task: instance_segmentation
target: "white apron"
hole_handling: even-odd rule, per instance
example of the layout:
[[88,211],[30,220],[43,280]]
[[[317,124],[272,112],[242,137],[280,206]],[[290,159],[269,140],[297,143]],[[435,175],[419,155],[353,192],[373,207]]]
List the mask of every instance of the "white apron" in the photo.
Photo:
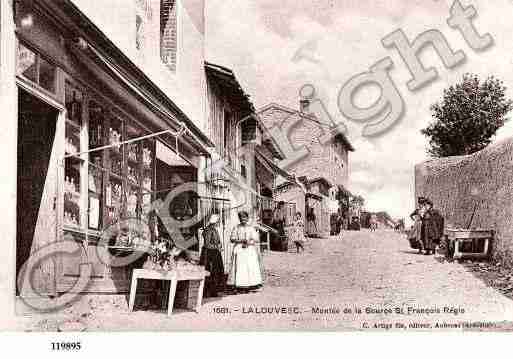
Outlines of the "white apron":
[[[235,242],[232,254],[232,259],[227,284],[237,287],[249,287],[261,285],[263,282],[260,257],[256,246],[259,245],[257,232],[252,226],[243,226],[239,225],[233,229],[231,237],[232,242]],[[242,244],[238,242],[243,240],[248,240],[251,244],[250,244],[244,248]]]

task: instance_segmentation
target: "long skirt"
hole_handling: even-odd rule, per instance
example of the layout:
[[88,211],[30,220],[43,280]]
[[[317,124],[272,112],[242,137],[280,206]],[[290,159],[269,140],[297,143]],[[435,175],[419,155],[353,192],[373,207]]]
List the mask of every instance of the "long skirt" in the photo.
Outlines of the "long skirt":
[[425,223],[422,223],[422,229],[421,234],[422,232],[422,238],[423,248],[426,250],[435,250],[435,246],[431,233],[428,232],[426,227],[427,227]]
[[200,264],[204,266],[206,270],[210,272],[210,275],[206,278],[205,283],[205,292],[206,296],[216,296],[219,289],[223,286],[224,274],[224,268],[222,256],[220,251],[216,249],[211,249],[203,247],[201,252],[200,259]]
[[293,242],[303,244],[305,241],[304,228],[302,227],[295,227],[293,231],[293,236],[292,238]]
[[229,285],[241,288],[253,287],[262,285],[263,280],[260,256],[255,246],[248,246],[244,248],[242,244],[238,244],[233,247],[232,261],[227,283]]

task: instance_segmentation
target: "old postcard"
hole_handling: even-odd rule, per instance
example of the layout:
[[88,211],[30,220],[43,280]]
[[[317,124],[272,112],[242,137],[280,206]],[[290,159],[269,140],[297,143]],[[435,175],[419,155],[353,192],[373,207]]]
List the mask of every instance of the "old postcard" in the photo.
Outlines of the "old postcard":
[[[0,183],[2,237],[0,255],[0,329],[22,332],[201,331],[307,331],[422,332],[509,331],[513,330],[513,68],[513,24],[506,15],[513,13],[512,0],[240,0],[0,0],[0,46],[2,179]],[[53,350],[81,350],[74,342],[61,342]]]

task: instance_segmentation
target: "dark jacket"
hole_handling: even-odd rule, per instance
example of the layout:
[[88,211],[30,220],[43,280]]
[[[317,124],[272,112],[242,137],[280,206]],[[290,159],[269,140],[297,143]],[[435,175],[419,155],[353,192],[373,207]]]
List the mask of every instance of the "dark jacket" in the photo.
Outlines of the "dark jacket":
[[429,209],[425,214],[422,220],[424,225],[424,230],[425,236],[436,243],[440,240],[444,233],[444,218],[438,210],[434,209]]
[[208,249],[218,249],[218,251],[221,247],[221,240],[218,232],[215,226],[214,225],[210,225],[205,228],[205,229],[202,234],[204,239],[204,247]]

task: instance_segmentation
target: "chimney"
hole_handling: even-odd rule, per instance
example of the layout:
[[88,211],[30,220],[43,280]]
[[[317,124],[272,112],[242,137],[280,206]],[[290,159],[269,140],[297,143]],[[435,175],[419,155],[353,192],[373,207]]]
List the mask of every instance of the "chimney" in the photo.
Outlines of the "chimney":
[[310,100],[308,99],[302,98],[300,101],[300,106],[299,108],[300,112],[304,112],[307,113],[309,112]]

